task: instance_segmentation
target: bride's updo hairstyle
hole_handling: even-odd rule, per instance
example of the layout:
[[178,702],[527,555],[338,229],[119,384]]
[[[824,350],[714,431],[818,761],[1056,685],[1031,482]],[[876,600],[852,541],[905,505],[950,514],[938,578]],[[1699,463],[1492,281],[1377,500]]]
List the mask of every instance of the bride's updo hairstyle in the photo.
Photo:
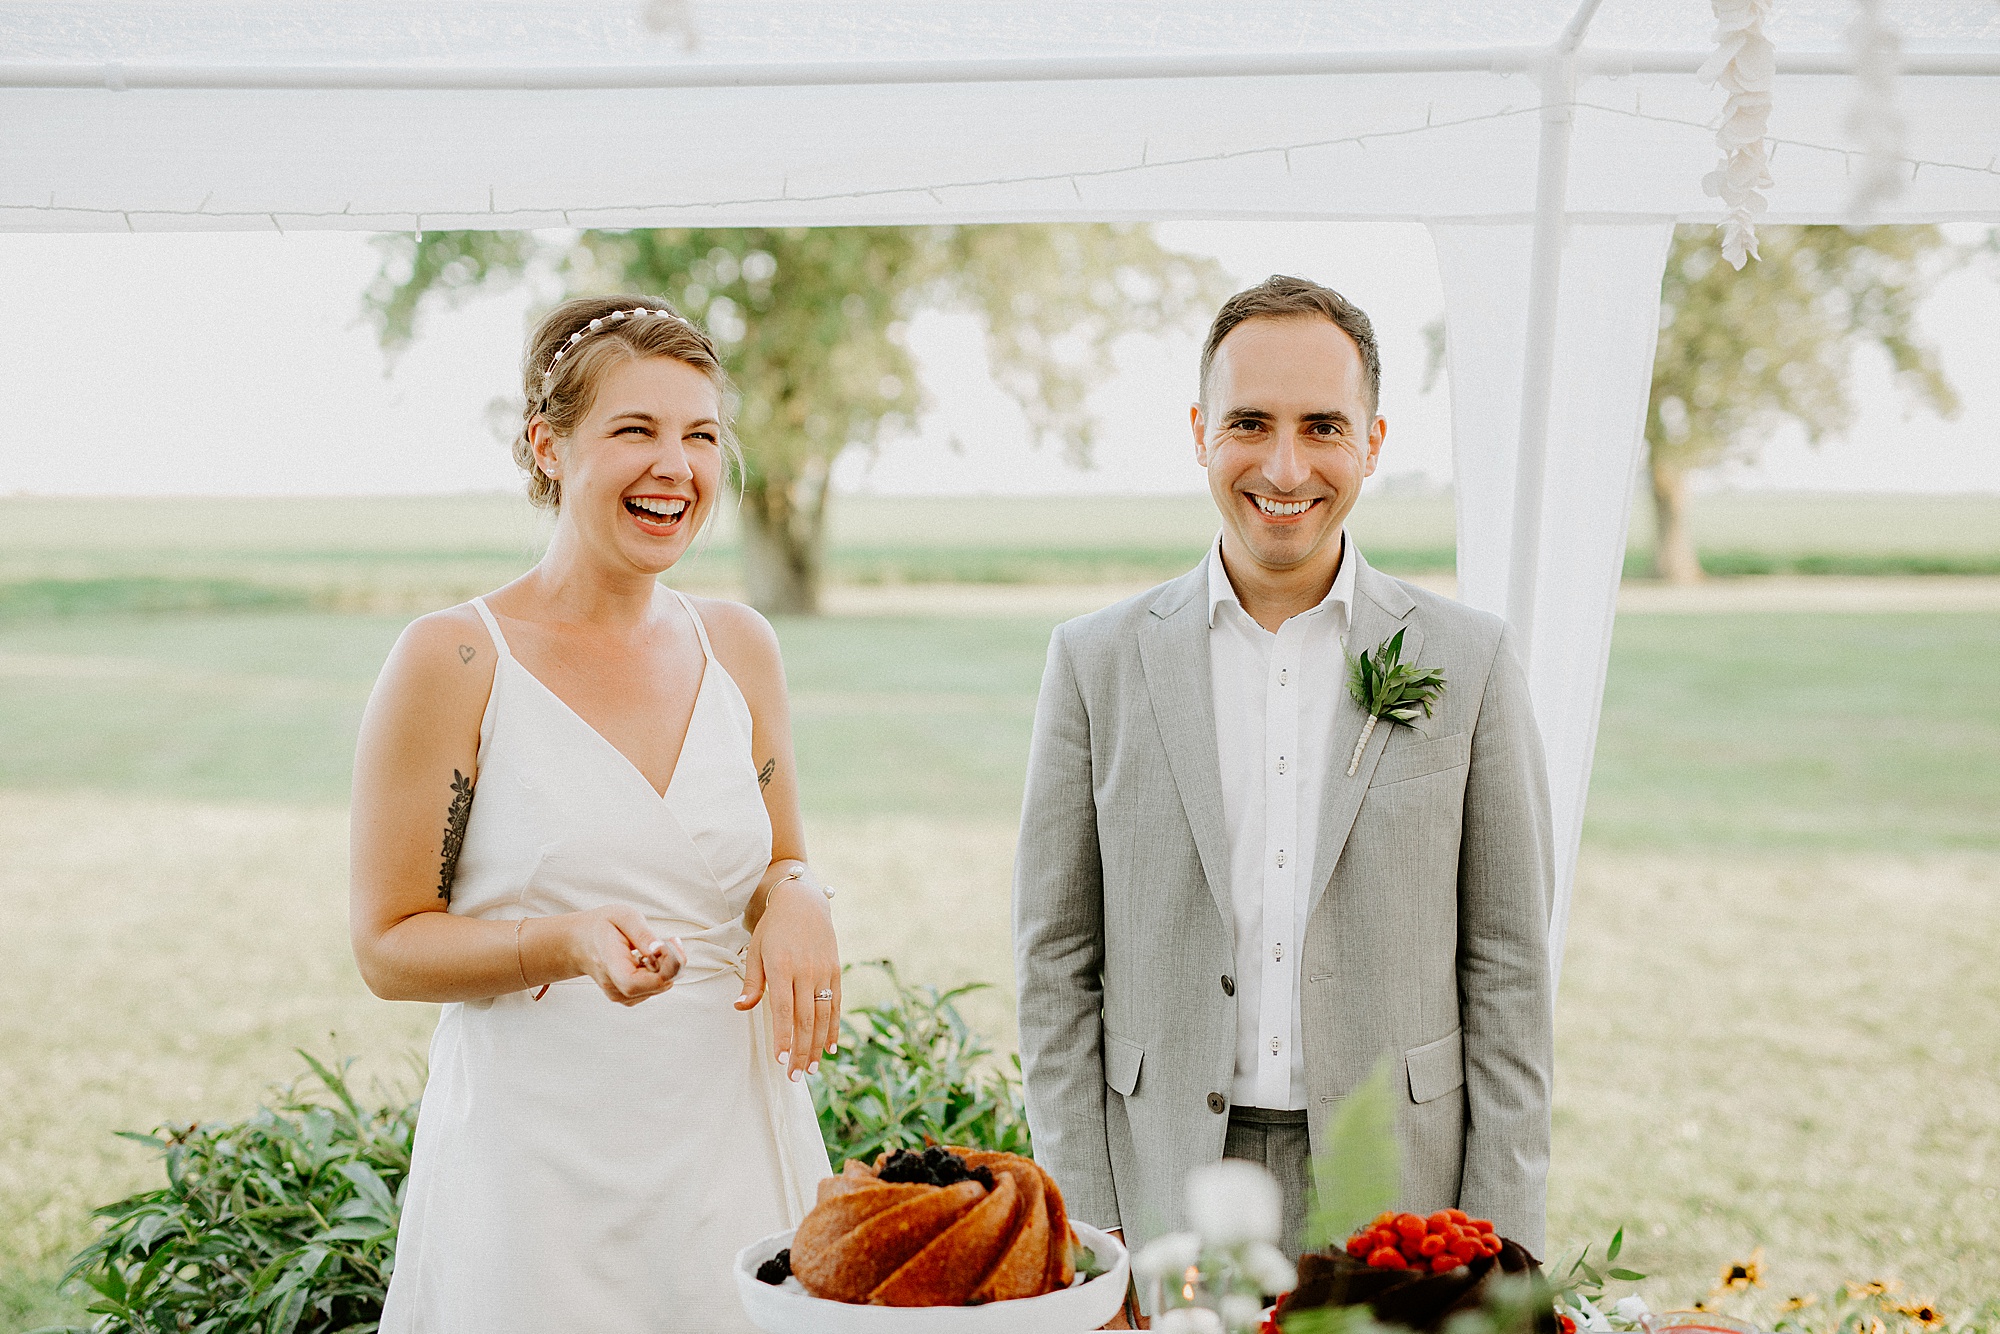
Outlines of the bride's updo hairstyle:
[[612,366],[647,357],[670,357],[706,374],[714,384],[722,407],[721,438],[727,461],[740,472],[740,454],[728,419],[729,382],[708,336],[659,297],[627,295],[575,298],[556,307],[541,322],[528,342],[522,366],[525,404],[522,428],[511,445],[514,459],[527,475],[529,499],[538,506],[555,510],[561,503],[561,483],[537,468],[529,432],[536,417],[546,421],[558,439],[570,438],[590,410],[604,375]]

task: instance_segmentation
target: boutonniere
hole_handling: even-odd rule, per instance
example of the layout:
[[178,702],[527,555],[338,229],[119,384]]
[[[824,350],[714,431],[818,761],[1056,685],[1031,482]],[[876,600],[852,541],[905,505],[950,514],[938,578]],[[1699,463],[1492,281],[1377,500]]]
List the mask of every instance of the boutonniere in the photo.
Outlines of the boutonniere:
[[1400,661],[1405,632],[1401,630],[1371,653],[1365,652],[1358,657],[1349,656],[1349,694],[1368,716],[1345,773],[1352,778],[1375,727],[1382,718],[1408,723],[1432,715],[1433,703],[1446,685],[1443,672]]

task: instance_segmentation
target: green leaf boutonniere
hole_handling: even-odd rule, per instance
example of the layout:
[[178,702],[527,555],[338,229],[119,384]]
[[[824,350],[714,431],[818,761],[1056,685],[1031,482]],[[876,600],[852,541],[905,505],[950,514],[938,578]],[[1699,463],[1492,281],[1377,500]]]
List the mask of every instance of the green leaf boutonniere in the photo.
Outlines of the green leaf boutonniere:
[[1446,684],[1443,672],[1400,661],[1405,632],[1401,630],[1371,653],[1348,657],[1350,695],[1368,716],[1347,768],[1347,776],[1352,777],[1375,727],[1381,718],[1407,723],[1432,714],[1434,702]]

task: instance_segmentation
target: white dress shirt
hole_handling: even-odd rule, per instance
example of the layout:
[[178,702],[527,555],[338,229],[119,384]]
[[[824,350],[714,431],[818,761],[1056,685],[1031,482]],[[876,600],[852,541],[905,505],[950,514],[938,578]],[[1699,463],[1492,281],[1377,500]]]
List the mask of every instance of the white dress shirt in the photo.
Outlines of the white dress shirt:
[[1298,962],[1312,884],[1321,799],[1332,758],[1332,719],[1345,679],[1344,651],[1355,582],[1354,547],[1343,531],[1340,569],[1325,600],[1282,624],[1275,634],[1258,625],[1243,608],[1223,566],[1219,538],[1208,559],[1211,674],[1235,936],[1236,1061],[1231,1096],[1232,1104],[1280,1110],[1307,1107],[1301,1032]]

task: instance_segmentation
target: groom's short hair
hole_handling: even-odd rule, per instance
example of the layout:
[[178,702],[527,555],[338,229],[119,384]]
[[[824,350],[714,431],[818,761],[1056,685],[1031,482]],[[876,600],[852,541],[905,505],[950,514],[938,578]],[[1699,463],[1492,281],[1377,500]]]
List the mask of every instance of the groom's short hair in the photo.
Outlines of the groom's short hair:
[[1326,318],[1350,336],[1359,350],[1368,386],[1371,413],[1379,404],[1380,368],[1379,350],[1369,317],[1339,292],[1303,278],[1276,275],[1227,299],[1216,315],[1201,352],[1199,394],[1204,403],[1213,357],[1224,338],[1241,323],[1254,318]]

